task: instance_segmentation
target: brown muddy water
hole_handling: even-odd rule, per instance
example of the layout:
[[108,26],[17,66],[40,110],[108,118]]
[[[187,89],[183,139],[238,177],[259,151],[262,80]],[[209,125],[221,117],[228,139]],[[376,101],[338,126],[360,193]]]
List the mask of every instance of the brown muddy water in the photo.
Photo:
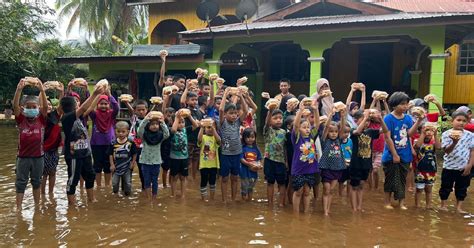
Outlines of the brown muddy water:
[[[60,160],[57,182],[53,196],[47,196],[43,198],[40,205],[35,209],[33,202],[30,184],[25,195],[24,210],[20,213],[15,212],[15,176],[16,132],[14,128],[0,127],[0,137],[4,140],[0,144],[0,245],[7,247],[17,246],[50,247],[58,246],[65,247],[117,246],[132,247],[325,247],[474,247],[474,226],[468,225],[474,218],[455,214],[452,198],[450,204],[451,211],[447,213],[414,208],[413,194],[408,195],[409,210],[386,210],[382,207],[383,193],[381,189],[365,192],[365,213],[352,214],[345,197],[334,197],[331,216],[323,217],[320,199],[310,214],[297,216],[292,213],[291,207],[270,209],[265,202],[266,192],[263,177],[259,178],[253,202],[232,202],[225,205],[218,200],[205,203],[200,200],[199,182],[189,182],[187,199],[181,200],[169,197],[169,188],[165,189],[160,188],[158,204],[150,205],[138,191],[128,198],[117,197],[111,194],[111,188],[96,189],[98,203],[69,208],[66,200],[65,187],[67,176],[64,160]],[[472,186],[465,204],[465,209],[474,213],[473,194]],[[133,182],[134,189],[139,188],[138,174],[134,174]],[[86,199],[86,193],[78,191],[78,196],[83,204]],[[439,204],[439,199],[436,193],[434,199],[435,206]],[[216,191],[216,200],[221,198],[220,192]]]

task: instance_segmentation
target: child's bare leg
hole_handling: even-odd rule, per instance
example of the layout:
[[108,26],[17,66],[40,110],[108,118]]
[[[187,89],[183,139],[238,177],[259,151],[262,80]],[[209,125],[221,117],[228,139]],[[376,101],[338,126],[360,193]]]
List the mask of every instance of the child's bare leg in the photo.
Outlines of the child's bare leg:
[[[418,189],[417,187],[415,194],[415,207],[418,208],[419,208],[420,204],[420,198],[423,191],[423,189]],[[425,189],[426,191],[426,186]]]
[[176,196],[176,185],[178,178],[177,174],[176,176],[171,176],[170,180],[171,179],[170,183],[171,185],[171,196],[174,197]]
[[385,192],[384,199],[384,207],[387,209],[393,209],[392,205],[391,207],[391,201],[390,203],[391,198],[391,194],[393,193],[390,192]]
[[339,187],[338,193],[340,197],[341,196],[343,195],[344,187],[345,187],[344,183],[340,182],[338,187]]
[[375,168],[374,168],[370,171],[369,175],[368,180],[369,189],[372,189],[374,184],[373,179],[374,181],[374,174]]
[[231,197],[232,201],[235,201],[237,196],[238,176],[239,175],[231,175]]
[[410,166],[406,180],[407,182],[408,191],[411,192],[413,192],[414,184],[414,172],[412,168],[412,166]]
[[46,185],[48,177],[48,175],[44,175],[42,176],[41,189],[41,194],[44,195],[46,194]]
[[447,200],[441,200],[441,205],[439,209],[440,210],[444,211],[448,211],[447,204]]
[[456,203],[456,211],[461,214],[466,214],[467,212],[462,209],[462,205],[463,201],[461,200],[457,200]]
[[185,198],[185,195],[187,180],[186,181],[187,177],[185,176],[181,176],[180,174],[179,178],[180,178],[181,194],[181,198]]
[[273,206],[273,202],[274,188],[274,184],[267,183],[267,193],[268,203],[271,208]]
[[306,183],[303,187],[303,195],[304,209],[304,213],[308,213],[310,208],[309,208],[311,200],[311,192],[310,194],[311,189]]
[[54,171],[50,173],[48,177],[49,177],[49,186],[48,190],[49,194],[53,194],[55,185],[56,175],[56,171]]
[[379,179],[379,170],[380,169],[376,168],[374,170],[373,168],[372,175],[372,180],[374,187],[375,191],[376,190],[378,189]]
[[293,210],[295,213],[299,213],[300,211],[300,206],[301,196],[302,198],[304,188],[303,187],[293,193]]
[[328,213],[330,213],[330,207],[332,203],[333,194],[332,194],[336,187],[337,187],[338,181],[336,180],[332,180],[330,184],[330,192],[329,196],[328,209]]
[[110,187],[111,183],[111,177],[112,173],[104,173],[105,183],[105,187]]
[[229,179],[229,176],[225,176],[227,177],[221,177],[221,187],[222,197],[222,201],[225,202],[227,201],[227,187]]
[[279,205],[280,207],[284,207],[285,203],[286,188],[284,184],[282,185],[278,185],[279,191]]
[[168,174],[168,170],[164,170],[163,168],[162,176],[163,188],[166,188],[167,186],[167,180]]
[[249,190],[246,201],[251,201],[253,198],[253,189]]
[[351,193],[350,198],[352,211],[355,212],[357,211],[357,187],[353,187],[351,191]]
[[102,182],[101,178],[102,180],[101,176],[102,178],[102,173],[96,173],[96,177],[95,178],[97,187],[102,187]]
[[193,180],[196,180],[198,169],[199,171],[199,165],[198,160],[194,160],[194,158],[191,165],[192,165],[191,169],[192,167]]
[[213,200],[214,200],[215,196],[215,187],[216,189],[215,183],[214,185],[210,185],[210,199]]
[[329,214],[329,199],[331,192],[331,183],[329,182],[324,182],[323,185],[323,198],[322,196],[323,205],[324,215],[328,216]]
[[84,187],[84,180],[81,175],[80,180],[80,189],[82,190]]
[[400,209],[405,210],[407,210],[407,208],[405,204],[405,199],[400,199],[399,202]]
[[289,204],[292,204],[293,193],[292,180],[291,176],[290,176],[287,189],[287,195]]
[[94,189],[92,188],[88,189],[86,189],[87,194],[88,202],[97,202],[97,201],[94,195]]
[[425,193],[426,205],[426,209],[431,209],[432,193],[432,185],[426,185],[425,188]]
[[357,209],[358,211],[362,211],[363,194],[364,181],[361,181],[360,187],[357,192]]
[[71,206],[75,205],[76,202],[75,195],[69,195],[68,193],[67,197],[69,206],[70,205]]

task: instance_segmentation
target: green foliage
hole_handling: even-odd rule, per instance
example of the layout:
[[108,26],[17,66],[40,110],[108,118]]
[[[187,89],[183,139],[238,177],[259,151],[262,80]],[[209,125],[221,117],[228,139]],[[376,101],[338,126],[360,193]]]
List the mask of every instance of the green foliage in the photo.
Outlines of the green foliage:
[[51,9],[43,9],[29,4],[25,4],[18,1],[11,1],[7,2],[0,2],[0,83],[0,97],[5,98],[11,98],[18,82],[23,76],[36,76],[44,81],[53,80],[67,82],[72,78],[76,76],[85,76],[86,72],[70,65],[61,65],[56,63],[55,58],[70,55],[78,52],[72,48],[67,46],[63,46],[58,40],[52,39],[43,39],[54,34],[54,23],[45,20],[42,16],[52,11]]

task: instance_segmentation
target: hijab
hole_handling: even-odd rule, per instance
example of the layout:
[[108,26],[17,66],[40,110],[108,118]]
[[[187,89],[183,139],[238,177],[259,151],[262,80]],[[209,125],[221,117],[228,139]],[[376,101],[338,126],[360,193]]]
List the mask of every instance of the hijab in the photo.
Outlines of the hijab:
[[[327,96],[320,99],[322,106],[321,113],[324,115],[328,115],[332,110],[334,102],[334,98],[331,96]],[[329,88],[330,89],[329,81],[327,79],[323,78],[322,78],[316,81],[317,92],[313,95],[313,98],[317,99],[319,96],[320,89],[325,85],[327,85]]]
[[[114,119],[112,118],[113,112],[113,110],[109,109],[105,111],[100,110],[96,110],[95,113],[96,118],[95,119],[95,124],[98,131],[102,133],[107,133],[112,125],[113,125]],[[101,101],[106,101],[110,104],[109,97],[106,95],[100,95],[98,101],[97,106],[99,105]]]
[[163,133],[160,131],[153,132],[149,130],[150,123],[148,123],[145,128],[143,136],[144,141],[149,145],[158,145],[163,139]]

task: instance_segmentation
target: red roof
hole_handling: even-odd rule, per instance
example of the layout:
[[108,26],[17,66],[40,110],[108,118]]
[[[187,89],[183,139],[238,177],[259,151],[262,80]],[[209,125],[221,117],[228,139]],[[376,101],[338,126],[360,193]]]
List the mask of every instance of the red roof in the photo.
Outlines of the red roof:
[[390,8],[399,10],[405,12],[474,12],[474,0],[376,0],[372,3],[382,6]]

